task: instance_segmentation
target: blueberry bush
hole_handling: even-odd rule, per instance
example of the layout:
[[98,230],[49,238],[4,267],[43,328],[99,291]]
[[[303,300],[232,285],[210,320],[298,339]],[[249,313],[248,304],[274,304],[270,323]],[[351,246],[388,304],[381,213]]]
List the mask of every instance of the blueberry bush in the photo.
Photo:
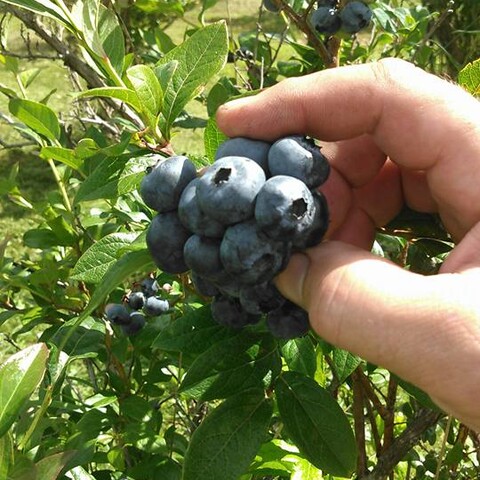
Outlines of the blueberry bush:
[[[281,296],[271,280],[285,265],[291,252],[319,243],[328,224],[328,205],[316,188],[326,180],[330,166],[312,139],[294,135],[270,144],[252,139],[228,139],[216,128],[215,112],[227,99],[252,94],[287,77],[392,56],[409,60],[428,70],[455,79],[475,95],[480,95],[480,74],[477,0],[438,1],[260,0],[248,3],[244,17],[231,15],[241,4],[230,2],[224,15],[220,0],[76,0],[3,0],[0,4],[0,144],[13,158],[23,153],[49,171],[51,182],[40,197],[25,193],[20,176],[30,166],[19,160],[0,181],[1,200],[29,221],[20,239],[4,233],[0,250],[0,480],[263,480],[476,478],[480,467],[480,437],[436,406],[425,393],[382,368],[325,342],[309,328],[307,314]],[[416,272],[433,275],[453,245],[437,217],[407,210],[379,231],[372,251]],[[37,89],[40,77],[52,64],[68,73],[61,91]],[[282,161],[269,162],[270,150]]]

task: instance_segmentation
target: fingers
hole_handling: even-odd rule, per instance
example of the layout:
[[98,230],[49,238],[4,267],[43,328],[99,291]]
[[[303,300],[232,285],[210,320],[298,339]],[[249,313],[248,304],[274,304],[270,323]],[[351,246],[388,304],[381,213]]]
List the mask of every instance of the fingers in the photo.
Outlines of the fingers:
[[480,369],[471,366],[480,364],[480,311],[473,286],[479,281],[464,280],[461,275],[440,275],[433,277],[425,277],[411,273],[389,262],[381,260],[364,251],[340,242],[330,241],[303,254],[294,255],[287,269],[279,276],[277,285],[284,295],[308,310],[312,327],[321,337],[335,345],[348,350],[374,363],[389,369],[428,392],[448,410],[473,425],[480,426],[480,412],[477,405],[480,392]]
[[[219,109],[217,119],[220,127],[230,136],[247,136],[272,140],[291,133],[305,133],[325,141],[345,140],[369,134],[380,152],[384,152],[403,169],[424,170],[431,195],[447,227],[456,238],[461,238],[471,226],[480,219],[480,170],[478,166],[480,155],[480,103],[459,88],[402,61],[390,59],[378,63],[338,68],[299,78],[289,79],[257,95],[232,102]],[[379,166],[375,157],[369,165],[369,175]]]

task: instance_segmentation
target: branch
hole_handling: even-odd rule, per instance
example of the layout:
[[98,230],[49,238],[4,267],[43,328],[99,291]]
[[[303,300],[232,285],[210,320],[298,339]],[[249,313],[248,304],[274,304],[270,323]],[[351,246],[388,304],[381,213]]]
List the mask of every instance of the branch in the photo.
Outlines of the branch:
[[[80,59],[76,52],[69,49],[69,45],[64,43],[39,20],[37,16],[30,12],[8,5],[6,7],[7,11],[19,19],[28,28],[33,31],[48,45],[57,53],[59,57],[70,70],[74,71],[85,80],[88,88],[96,88],[106,86],[105,82],[87,63]],[[118,111],[127,119],[140,129],[144,128],[142,123],[134,112],[123,104],[121,106],[110,99],[104,100],[113,108]]]
[[379,458],[376,466],[373,471],[366,475],[358,478],[358,480],[384,480],[393,470],[396,465],[402,460],[412,447],[419,443],[422,435],[429,428],[436,424],[444,414],[428,409],[420,409],[416,417],[408,426],[392,443],[382,454]]

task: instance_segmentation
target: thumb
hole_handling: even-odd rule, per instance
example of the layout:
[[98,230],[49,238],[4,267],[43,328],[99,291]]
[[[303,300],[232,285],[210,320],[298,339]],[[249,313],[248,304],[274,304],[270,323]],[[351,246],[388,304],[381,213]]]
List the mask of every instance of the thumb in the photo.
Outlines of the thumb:
[[[480,373],[476,379],[457,372],[470,372],[480,360],[480,327],[478,323],[478,308],[473,282],[460,274],[442,274],[428,277],[409,272],[390,262],[348,244],[336,241],[328,241],[303,253],[294,255],[285,271],[278,276],[277,285],[283,294],[309,312],[311,327],[323,338],[334,345],[348,350],[375,364],[385,367],[428,392],[438,403],[472,425],[472,415],[478,423],[478,398],[480,386]],[[478,387],[473,389],[471,381]],[[459,397],[463,403],[458,406]]]

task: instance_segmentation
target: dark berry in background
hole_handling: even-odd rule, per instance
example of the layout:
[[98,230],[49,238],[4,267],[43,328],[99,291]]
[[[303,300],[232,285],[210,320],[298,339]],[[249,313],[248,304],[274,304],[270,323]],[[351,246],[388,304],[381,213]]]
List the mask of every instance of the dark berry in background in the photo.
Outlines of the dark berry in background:
[[365,28],[370,24],[372,17],[372,11],[367,5],[359,1],[351,1],[345,5],[339,14],[341,21],[341,28],[348,33],[354,34]]
[[257,323],[261,319],[261,315],[251,315],[242,308],[238,299],[237,299],[221,295],[216,297],[212,300],[211,309],[213,319],[218,323],[225,326],[238,329],[248,325]]
[[267,326],[272,334],[276,337],[285,340],[303,336],[308,333],[310,326],[307,312],[303,309],[295,304],[287,300],[282,306],[269,312],[266,318]]
[[130,321],[130,313],[126,307],[122,304],[116,304],[112,303],[106,305],[105,309],[105,313],[108,320],[114,324],[119,325],[127,325]]
[[312,25],[318,33],[322,34],[333,35],[339,31],[342,25],[342,22],[338,13],[337,9],[327,6],[320,6],[318,9],[314,10],[311,16],[310,21]]

